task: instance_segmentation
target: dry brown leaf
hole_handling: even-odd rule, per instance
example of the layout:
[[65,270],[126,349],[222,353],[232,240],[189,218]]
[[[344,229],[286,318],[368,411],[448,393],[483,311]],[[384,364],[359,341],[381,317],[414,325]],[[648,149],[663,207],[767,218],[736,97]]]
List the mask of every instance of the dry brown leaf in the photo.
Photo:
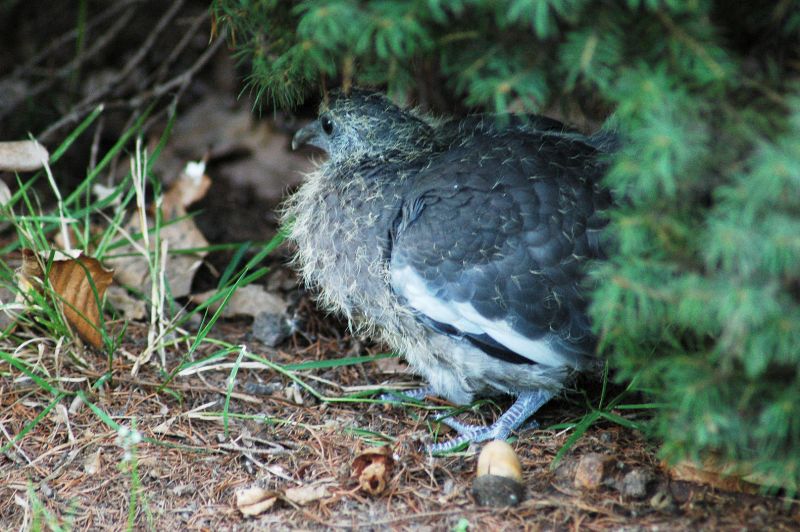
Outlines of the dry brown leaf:
[[19,172],[36,170],[42,167],[45,162],[49,159],[49,154],[46,148],[34,140],[29,140],[25,141],[0,142],[0,171],[15,171]]
[[236,506],[244,516],[255,516],[267,511],[275,504],[277,497],[274,492],[265,490],[259,487],[251,487],[236,490]]
[[175,435],[171,429],[171,428],[174,423],[178,418],[176,416],[166,420],[158,425],[152,429],[154,433],[159,434],[166,434]]
[[387,446],[382,446],[369,449],[363,452],[353,460],[351,467],[352,472],[351,476],[358,479],[359,485],[361,490],[372,495],[377,495],[383,492],[388,485],[395,462],[392,453],[391,447]]
[[113,306],[117,311],[121,312],[124,319],[131,321],[143,320],[146,316],[146,305],[144,300],[133,297],[125,288],[118,286],[110,286],[107,292],[107,302]]
[[[52,261],[48,278],[50,285],[62,303],[64,316],[68,322],[82,338],[95,347],[100,348],[103,342],[101,331],[101,319],[98,301],[102,301],[104,295],[112,281],[113,271],[106,269],[95,258],[80,256],[75,258],[58,256]],[[25,249],[23,253],[23,262],[20,270],[19,283],[23,293],[31,287],[36,287],[44,277],[39,259],[34,251]]]
[[102,448],[98,447],[95,452],[92,453],[84,460],[83,465],[84,472],[89,475],[94,475],[98,473],[101,467],[102,463]]
[[287,488],[284,492],[284,498],[291,502],[301,506],[326,497],[328,493],[327,487],[323,485],[319,485],[315,486],[311,485],[304,485],[292,488]]
[[167,220],[186,215],[188,206],[204,198],[211,185],[211,178],[205,174],[205,163],[189,162],[179,177],[164,194],[161,205],[162,211]]
[[[255,317],[262,313],[283,314],[289,305],[284,299],[277,295],[268,291],[261,285],[251,284],[238,288],[228,300],[226,306],[222,312],[221,317],[226,318],[241,316],[248,316]],[[206,292],[191,296],[191,302],[198,304],[203,303],[219,292],[216,290],[211,290]],[[209,307],[211,311],[216,311],[222,301],[219,301]]]
[[[183,218],[176,222],[169,222],[186,214],[186,207],[204,196],[210,184],[210,178],[201,172],[205,166],[200,163],[190,163],[182,175],[165,194],[162,203],[163,220],[159,238],[162,242],[167,242],[169,250],[196,248],[206,248],[209,243],[191,218]],[[125,245],[116,252],[119,256],[107,261],[115,269],[115,279],[121,284],[138,287],[148,293],[150,286],[150,268],[145,258],[134,245]],[[207,252],[199,251],[192,254],[172,254],[168,257],[165,273],[171,296],[176,298],[189,295],[194,276]],[[140,217],[134,214],[124,228],[129,235],[142,232]],[[150,237],[151,251],[155,249],[156,238]],[[148,219],[148,227],[152,229],[154,222]]]
[[233,188],[250,188],[257,197],[268,201],[280,199],[288,186],[299,183],[303,174],[311,171],[313,165],[306,153],[293,152],[287,149],[292,136],[273,127],[268,120],[256,120],[249,106],[236,101],[226,94],[212,91],[203,99],[181,114],[176,122],[170,142],[161,153],[155,164],[162,175],[178,175],[185,155],[205,153],[215,166],[215,178],[224,178]]
[[735,468],[718,464],[715,460],[707,460],[701,465],[687,461],[683,461],[673,466],[663,463],[672,479],[707,485],[721,490],[754,494],[758,492],[758,487],[745,480],[735,472]]

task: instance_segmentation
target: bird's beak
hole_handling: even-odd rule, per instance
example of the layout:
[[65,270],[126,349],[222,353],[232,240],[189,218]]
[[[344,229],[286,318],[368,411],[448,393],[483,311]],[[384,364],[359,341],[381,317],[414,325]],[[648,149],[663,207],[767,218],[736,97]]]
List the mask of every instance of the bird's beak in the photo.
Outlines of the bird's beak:
[[322,148],[318,144],[319,134],[321,133],[319,124],[316,120],[297,131],[292,140],[292,149],[295,150],[307,144]]

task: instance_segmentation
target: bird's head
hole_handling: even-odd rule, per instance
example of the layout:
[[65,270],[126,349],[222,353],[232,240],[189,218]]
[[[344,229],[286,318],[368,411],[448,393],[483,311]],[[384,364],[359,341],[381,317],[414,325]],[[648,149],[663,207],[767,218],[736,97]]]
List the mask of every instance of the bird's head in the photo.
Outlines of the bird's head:
[[295,134],[292,143],[293,150],[305,144],[313,146],[325,151],[333,163],[351,161],[364,157],[413,157],[433,146],[434,133],[431,127],[413,114],[400,108],[382,94],[358,90],[353,90],[346,94],[340,90],[331,93],[329,100],[321,105],[318,119],[304,127]]

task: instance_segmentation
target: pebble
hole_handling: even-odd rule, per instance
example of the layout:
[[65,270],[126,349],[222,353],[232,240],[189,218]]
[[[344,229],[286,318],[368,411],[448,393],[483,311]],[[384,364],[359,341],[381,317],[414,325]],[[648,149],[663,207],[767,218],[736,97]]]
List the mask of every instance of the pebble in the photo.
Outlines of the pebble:
[[651,477],[649,473],[641,469],[634,469],[630,471],[623,477],[621,489],[622,495],[629,498],[638,499],[644,498],[647,494],[647,485],[650,481]]
[[574,483],[577,488],[596,489],[603,485],[605,478],[608,464],[613,460],[612,457],[596,453],[590,453],[581,457],[575,472]]
[[269,347],[277,347],[291,335],[291,327],[284,313],[262,312],[255,317],[252,328],[252,332],[254,337]]

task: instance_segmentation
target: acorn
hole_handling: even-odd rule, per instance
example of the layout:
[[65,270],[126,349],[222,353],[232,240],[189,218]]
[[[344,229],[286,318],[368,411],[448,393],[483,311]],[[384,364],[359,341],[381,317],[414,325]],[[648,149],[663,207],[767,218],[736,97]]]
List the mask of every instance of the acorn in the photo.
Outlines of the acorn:
[[520,463],[512,447],[503,440],[494,440],[485,445],[478,458],[477,475],[472,488],[473,495],[480,506],[501,507],[518,505],[524,498],[524,486],[522,482],[522,472]]

